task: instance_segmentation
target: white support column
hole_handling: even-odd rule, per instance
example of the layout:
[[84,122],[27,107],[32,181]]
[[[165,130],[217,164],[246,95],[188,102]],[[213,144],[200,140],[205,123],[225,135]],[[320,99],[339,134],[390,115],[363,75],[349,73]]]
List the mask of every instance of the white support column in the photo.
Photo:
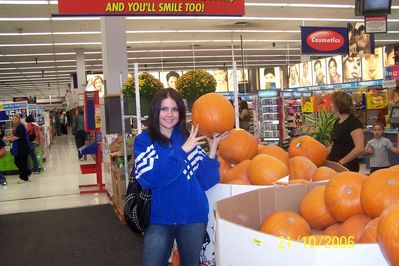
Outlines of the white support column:
[[85,65],[84,50],[82,49],[77,49],[75,50],[76,54],[76,62],[77,70],[76,68],[77,74],[77,88],[79,93],[83,93],[87,82],[86,81],[86,74]]
[[[121,94],[120,79],[121,73],[123,82],[128,78],[128,68],[126,44],[126,40],[125,17],[101,17],[101,29],[103,69],[104,78],[105,84],[104,95]],[[116,108],[120,109],[120,106],[116,107],[104,106],[104,99],[100,97],[101,111],[102,127],[101,131],[103,136],[107,133],[105,117],[105,108]]]

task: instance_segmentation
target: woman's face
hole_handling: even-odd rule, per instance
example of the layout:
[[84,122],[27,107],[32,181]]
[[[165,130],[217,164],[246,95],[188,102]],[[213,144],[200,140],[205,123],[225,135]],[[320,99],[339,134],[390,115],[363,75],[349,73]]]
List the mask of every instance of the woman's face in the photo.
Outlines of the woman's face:
[[227,75],[226,71],[222,70],[216,70],[212,73],[215,75],[213,75],[218,85],[219,84],[223,82],[226,81],[226,77]]
[[265,77],[265,81],[270,83],[271,82],[275,82],[275,77],[273,73],[266,73]]
[[96,90],[101,90],[103,85],[103,83],[101,79],[96,79],[94,82],[94,86]]
[[360,76],[360,57],[348,57],[346,61],[345,59],[344,66],[344,73],[345,79],[352,79],[359,78]]
[[172,98],[168,97],[169,98],[166,98],[162,101],[159,116],[160,130],[162,134],[166,136],[170,136],[171,132],[173,131],[173,127],[178,123],[179,119],[179,111],[176,103]]
[[174,76],[171,76],[168,81],[168,83],[169,87],[175,89],[176,91],[176,83],[178,78]]
[[331,61],[329,65],[329,72],[331,77],[335,77],[337,73],[337,67],[335,62],[333,61]]
[[381,54],[381,53],[380,49],[375,49],[375,54],[371,54],[371,55],[365,58],[365,69],[369,78],[372,80],[374,80],[378,78],[380,70]]
[[12,121],[14,125],[18,125],[20,123],[20,119],[16,116],[13,116],[12,119]]

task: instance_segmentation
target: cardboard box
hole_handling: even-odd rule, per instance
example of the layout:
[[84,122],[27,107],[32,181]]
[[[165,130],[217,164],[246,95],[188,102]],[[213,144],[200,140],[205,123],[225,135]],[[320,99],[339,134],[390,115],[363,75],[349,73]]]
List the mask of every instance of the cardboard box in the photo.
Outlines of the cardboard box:
[[[269,186],[243,185],[218,184],[206,192],[207,197],[210,211],[208,215],[208,219],[207,232],[208,236],[207,241],[204,241],[201,255],[200,262],[206,265],[213,266],[215,265],[215,219],[213,211],[213,207],[215,203],[219,200],[250,191],[260,189],[260,188],[271,187]],[[338,172],[349,171],[345,167],[335,162],[330,161],[326,161],[324,165],[329,167],[333,169]]]
[[264,219],[275,210],[286,210],[298,212],[301,199],[311,189],[324,183],[314,183],[312,184],[301,184],[283,187],[278,186],[265,188],[241,194],[216,202],[214,209],[216,221],[216,246],[215,250],[216,262],[217,266],[235,266],[280,265],[321,265],[326,266],[331,265],[360,265],[364,266],[387,265],[383,256],[377,244],[356,244],[352,249],[344,245],[329,248],[322,246],[310,248],[302,243],[262,233],[259,229]]
[[126,182],[125,178],[124,167],[120,168],[115,165],[116,164],[111,164],[112,182],[112,189],[113,191],[112,200],[114,204],[118,209],[122,213],[123,213],[125,201],[126,191]]

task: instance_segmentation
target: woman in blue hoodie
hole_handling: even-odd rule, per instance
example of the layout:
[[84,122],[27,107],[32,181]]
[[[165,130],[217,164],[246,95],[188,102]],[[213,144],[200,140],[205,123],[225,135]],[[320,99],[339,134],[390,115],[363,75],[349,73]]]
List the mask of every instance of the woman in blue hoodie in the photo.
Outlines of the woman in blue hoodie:
[[[134,145],[135,167],[135,177],[142,186],[152,192],[150,223],[144,234],[144,244],[142,258],[142,266],[152,266],[167,265],[174,241],[176,240],[180,255],[181,265],[185,266],[198,265],[201,247],[205,234],[208,217],[209,207],[205,191],[217,184],[219,180],[219,163],[216,156],[217,149],[220,141],[227,137],[228,133],[215,134],[211,137],[198,136],[198,126],[193,128],[190,133],[186,126],[186,116],[184,103],[178,92],[172,89],[162,89],[157,92],[153,99],[149,113],[149,129],[136,137]],[[210,148],[208,155],[201,146],[206,140]]]

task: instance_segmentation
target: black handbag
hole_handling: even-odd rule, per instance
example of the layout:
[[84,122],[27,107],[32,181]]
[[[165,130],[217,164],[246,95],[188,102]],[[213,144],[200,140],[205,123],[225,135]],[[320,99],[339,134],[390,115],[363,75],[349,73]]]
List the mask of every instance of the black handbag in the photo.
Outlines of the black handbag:
[[151,198],[151,190],[143,189],[134,176],[134,168],[129,181],[125,201],[124,213],[127,224],[135,233],[143,234],[149,223],[150,218]]

